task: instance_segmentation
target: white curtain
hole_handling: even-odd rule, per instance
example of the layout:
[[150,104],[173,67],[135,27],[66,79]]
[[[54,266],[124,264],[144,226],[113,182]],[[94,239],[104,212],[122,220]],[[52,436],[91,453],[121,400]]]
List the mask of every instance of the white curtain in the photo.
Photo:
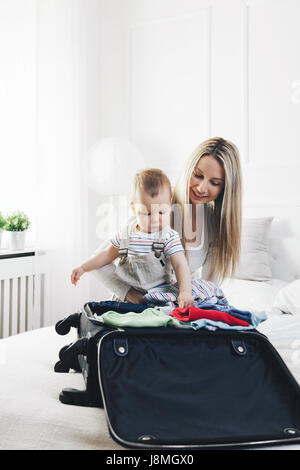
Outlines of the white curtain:
[[37,180],[36,204],[37,224],[37,239],[39,254],[37,260],[38,270],[45,273],[45,325],[54,323],[63,316],[70,314],[79,309],[88,299],[88,280],[83,278],[77,288],[70,284],[71,269],[87,257],[87,191],[84,161],[86,150],[86,127],[85,34],[85,15],[84,0],[38,0],[37,5]]
[[[27,213],[32,223],[28,236],[30,241],[34,238],[35,226],[34,216],[35,194],[31,189],[36,179],[36,49],[36,0],[0,0],[0,7],[0,142],[0,211],[6,214],[12,211],[21,210]],[[2,249],[9,246],[9,241],[6,233],[4,232]]]

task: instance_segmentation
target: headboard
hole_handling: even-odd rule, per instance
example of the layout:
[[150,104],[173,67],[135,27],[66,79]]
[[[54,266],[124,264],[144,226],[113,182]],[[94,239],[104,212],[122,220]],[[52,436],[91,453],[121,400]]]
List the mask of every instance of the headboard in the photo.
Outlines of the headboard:
[[281,279],[290,282],[300,278],[300,238],[287,237],[277,238],[270,236],[270,265],[272,273],[274,278]]

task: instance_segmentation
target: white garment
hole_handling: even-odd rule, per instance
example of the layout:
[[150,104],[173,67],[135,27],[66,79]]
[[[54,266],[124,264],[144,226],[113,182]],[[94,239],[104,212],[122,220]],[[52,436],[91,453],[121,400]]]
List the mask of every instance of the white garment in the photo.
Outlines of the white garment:
[[126,240],[127,242],[126,246],[128,250],[128,256],[144,255],[153,252],[153,242],[156,241],[162,237],[162,242],[164,243],[163,252],[164,256],[169,257],[178,252],[184,252],[180,239],[179,234],[168,225],[164,229],[159,232],[155,232],[147,233],[137,230],[137,219],[134,215],[127,223],[116,232],[113,235],[110,241],[116,248],[121,249],[121,239]]
[[136,217],[132,217],[112,241],[119,249],[119,261],[116,268],[116,275],[122,280],[132,287],[145,293],[149,290],[161,284],[170,283],[173,277],[170,257],[174,254],[180,251],[184,251],[179,238],[179,235],[167,225],[159,231],[149,234],[136,231],[137,221]]
[[199,271],[202,267],[205,261],[207,255],[207,251],[204,249],[200,247],[200,248],[192,250],[187,250],[186,253],[187,259],[190,269],[192,276],[192,278],[198,278],[199,276]]
[[[200,216],[197,220],[198,229],[201,233],[200,243],[198,247],[186,247],[187,255],[187,260],[189,264],[192,278],[201,278],[206,280],[209,272],[209,262],[210,262],[208,249],[209,248],[207,227],[205,221],[205,206],[203,206],[202,217],[200,211]],[[114,263],[107,265],[100,269],[92,272],[111,292],[115,294],[119,301],[123,301],[125,300],[127,293],[131,286],[126,283],[116,276],[116,266]],[[101,247],[99,247],[95,254],[109,245],[106,241]]]
[[196,278],[200,277],[199,272],[204,264],[207,257],[208,251],[208,238],[207,229],[205,221],[205,206],[201,205],[197,214],[196,221],[196,232],[201,234],[200,241],[198,246],[190,246],[186,243],[186,252],[187,258],[192,276],[192,278]]

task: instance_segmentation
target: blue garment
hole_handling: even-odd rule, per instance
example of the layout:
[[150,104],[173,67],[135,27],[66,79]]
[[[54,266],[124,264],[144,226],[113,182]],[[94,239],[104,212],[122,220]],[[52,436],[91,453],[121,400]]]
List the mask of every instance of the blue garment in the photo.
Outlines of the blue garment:
[[195,302],[194,305],[195,306],[202,309],[211,309],[220,311],[228,313],[240,319],[249,322],[247,323],[251,323],[252,317],[252,313],[248,311],[240,310],[227,304],[218,304],[212,303],[209,299],[201,302]]
[[125,313],[132,312],[139,313],[145,310],[148,306],[144,304],[136,304],[128,302],[108,301],[102,301],[98,302],[90,302],[91,309],[98,315],[102,315],[104,313],[108,311],[115,311],[119,313]]
[[236,325],[232,326],[220,321],[215,321],[208,319],[201,319],[194,321],[188,323],[193,327],[192,328],[196,330],[202,328],[213,329],[222,328],[220,329],[248,330],[255,329],[259,324],[267,319],[267,314],[263,311],[257,313],[252,312],[251,317],[251,324],[248,326],[240,326]]

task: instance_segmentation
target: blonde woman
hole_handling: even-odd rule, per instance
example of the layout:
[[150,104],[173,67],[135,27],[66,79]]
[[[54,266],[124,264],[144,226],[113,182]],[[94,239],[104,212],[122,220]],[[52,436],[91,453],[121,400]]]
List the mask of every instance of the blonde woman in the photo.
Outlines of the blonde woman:
[[[173,193],[173,203],[179,206],[179,211],[175,211],[174,226],[181,222],[182,238],[182,243],[186,251],[192,273],[202,266],[202,278],[220,283],[224,278],[233,276],[238,263],[240,252],[242,190],[240,160],[237,147],[232,143],[222,138],[218,137],[206,140],[196,148],[186,163],[184,170],[178,180]],[[181,216],[176,218],[178,212]]]
[[[219,137],[206,140],[197,147],[187,161],[173,191],[173,227],[180,234],[193,278],[201,278],[219,283],[226,277],[232,276],[238,263],[240,251],[241,225],[241,200],[242,196],[241,183],[241,172],[238,148],[232,143]],[[142,303],[143,294],[134,288],[121,281],[115,274],[115,265],[109,264],[97,271],[97,275],[103,284],[107,286],[119,299],[134,303]]]

